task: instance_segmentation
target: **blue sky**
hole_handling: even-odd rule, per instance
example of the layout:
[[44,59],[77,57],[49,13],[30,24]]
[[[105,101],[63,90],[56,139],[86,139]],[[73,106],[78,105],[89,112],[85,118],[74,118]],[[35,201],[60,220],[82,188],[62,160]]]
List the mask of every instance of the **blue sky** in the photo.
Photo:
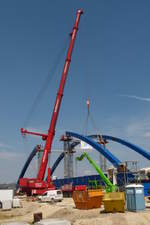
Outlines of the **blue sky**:
[[[15,181],[21,169],[26,158],[36,143],[37,144],[42,142],[39,138],[27,137],[27,145],[24,144],[19,130],[24,124],[32,105],[41,89],[44,89],[26,127],[41,131],[46,132],[49,126],[49,123],[65,57],[66,51],[62,51],[68,42],[68,35],[71,30],[74,23],[76,10],[79,8],[84,8],[84,14],[81,19],[79,30],[73,54],[72,60],[58,122],[55,141],[53,145],[54,149],[63,149],[62,143],[58,142],[59,137],[67,130],[75,131],[80,133],[83,131],[86,118],[86,100],[89,96],[91,103],[91,114],[95,121],[97,128],[103,133],[121,137],[130,141],[150,151],[150,91],[149,87],[150,79],[150,65],[149,61],[150,57],[150,32],[149,28],[150,18],[150,3],[148,0],[142,1],[137,0],[129,1],[122,1],[118,0],[112,1],[81,1],[77,0],[51,1],[28,0],[24,1],[14,0],[1,0],[0,5],[0,101],[1,106],[0,117],[0,177],[2,182]],[[140,161],[140,166],[149,166],[149,162],[138,155],[118,145],[114,145],[109,147],[115,155],[122,160],[135,159]],[[89,133],[95,133],[95,130],[90,124],[89,129]],[[51,158],[54,160],[58,153],[53,153]],[[60,169],[56,171],[61,177]],[[83,164],[83,166],[88,168],[88,165]],[[51,81],[49,81],[53,75],[55,75]],[[44,85],[46,79],[48,85]],[[93,153],[93,157],[96,157],[96,153]],[[60,62],[57,65],[58,58]]]

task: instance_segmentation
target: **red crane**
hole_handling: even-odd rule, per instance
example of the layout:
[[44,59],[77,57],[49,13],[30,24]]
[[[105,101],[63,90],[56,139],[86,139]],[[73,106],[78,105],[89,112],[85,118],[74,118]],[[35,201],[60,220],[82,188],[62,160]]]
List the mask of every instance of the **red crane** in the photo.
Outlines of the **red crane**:
[[50,189],[55,188],[51,180],[50,172],[51,173],[50,168],[48,168],[48,180],[46,181],[44,180],[45,172],[47,167],[48,159],[49,154],[50,154],[53,141],[54,138],[56,125],[59,112],[62,98],[66,81],[67,76],[71,60],[72,53],[75,41],[81,14],[84,13],[82,9],[78,10],[77,9],[77,13],[75,22],[71,36],[70,44],[68,50],[67,55],[64,66],[61,79],[60,84],[56,98],[56,99],[51,120],[48,132],[48,134],[42,134],[28,131],[22,128],[21,127],[21,132],[22,134],[26,134],[26,133],[35,135],[42,136],[42,139],[46,141],[45,144],[44,148],[41,162],[39,171],[36,178],[21,178],[19,182],[19,186],[21,190],[29,194],[41,194],[47,190],[48,189]]

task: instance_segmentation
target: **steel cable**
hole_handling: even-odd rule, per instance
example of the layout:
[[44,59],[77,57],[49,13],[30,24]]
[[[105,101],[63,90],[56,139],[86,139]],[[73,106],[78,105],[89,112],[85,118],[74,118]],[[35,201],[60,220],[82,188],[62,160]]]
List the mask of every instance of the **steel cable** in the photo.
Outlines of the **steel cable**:
[[68,42],[68,38],[63,45],[63,47],[59,52],[56,57],[53,64],[48,73],[44,82],[36,96],[30,108],[24,123],[24,129],[28,125],[32,117],[43,96],[46,91],[54,78],[56,77],[57,73],[56,73],[58,68],[59,68],[61,61],[62,58],[67,48]]

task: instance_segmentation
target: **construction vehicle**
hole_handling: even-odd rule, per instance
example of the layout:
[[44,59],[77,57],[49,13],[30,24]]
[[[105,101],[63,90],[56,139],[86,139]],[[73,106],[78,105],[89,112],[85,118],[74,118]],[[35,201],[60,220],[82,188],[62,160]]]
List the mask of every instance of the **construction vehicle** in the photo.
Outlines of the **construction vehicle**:
[[37,198],[42,202],[59,202],[63,200],[63,194],[61,190],[51,190],[47,191],[42,195]]
[[104,182],[106,186],[106,192],[113,192],[117,191],[117,186],[112,184],[108,178],[107,178],[103,172],[98,166],[95,162],[94,159],[93,161],[85,151],[81,156],[77,157],[76,156],[76,160],[81,161],[86,157],[89,162],[98,173],[99,174],[101,178]]
[[34,135],[41,136],[44,141],[45,139],[45,144],[44,148],[41,162],[39,170],[36,178],[20,178],[19,183],[20,190],[27,193],[28,194],[36,195],[40,195],[44,193],[46,191],[51,189],[55,189],[55,187],[52,181],[51,176],[51,170],[49,166],[47,171],[48,175],[48,179],[44,180],[46,170],[48,162],[49,154],[50,156],[53,140],[54,138],[56,125],[58,116],[60,109],[63,94],[66,81],[69,68],[71,60],[72,53],[75,41],[81,14],[84,13],[82,9],[78,10],[77,9],[77,14],[75,22],[72,33],[69,35],[71,36],[69,48],[67,54],[67,55],[64,66],[60,83],[57,95],[50,124],[48,132],[48,134],[43,134],[35,132],[32,132],[25,129],[21,128],[21,133],[24,134],[30,134]]

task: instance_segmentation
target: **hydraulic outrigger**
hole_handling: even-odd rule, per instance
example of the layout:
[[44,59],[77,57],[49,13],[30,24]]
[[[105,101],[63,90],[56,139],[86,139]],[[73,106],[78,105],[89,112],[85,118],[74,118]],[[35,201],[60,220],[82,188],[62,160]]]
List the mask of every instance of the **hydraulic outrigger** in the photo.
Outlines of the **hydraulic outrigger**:
[[65,85],[68,72],[71,60],[72,53],[75,41],[76,35],[78,30],[78,26],[80,19],[81,14],[83,13],[82,9],[81,9],[77,11],[77,14],[75,22],[72,33],[71,34],[71,38],[69,48],[67,54],[66,60],[64,66],[60,83],[59,89],[57,94],[55,103],[48,133],[49,134],[40,134],[35,132],[31,132],[21,128],[21,133],[24,134],[31,134],[35,135],[42,136],[42,139],[46,141],[40,166],[37,177],[35,178],[21,178],[19,181],[19,186],[21,190],[29,194],[41,194],[46,191],[46,190],[55,188],[51,180],[51,170],[52,169],[48,168],[48,179],[46,182],[44,179],[45,173],[47,166],[49,154],[51,153],[51,149],[55,133],[55,130],[58,116]]

